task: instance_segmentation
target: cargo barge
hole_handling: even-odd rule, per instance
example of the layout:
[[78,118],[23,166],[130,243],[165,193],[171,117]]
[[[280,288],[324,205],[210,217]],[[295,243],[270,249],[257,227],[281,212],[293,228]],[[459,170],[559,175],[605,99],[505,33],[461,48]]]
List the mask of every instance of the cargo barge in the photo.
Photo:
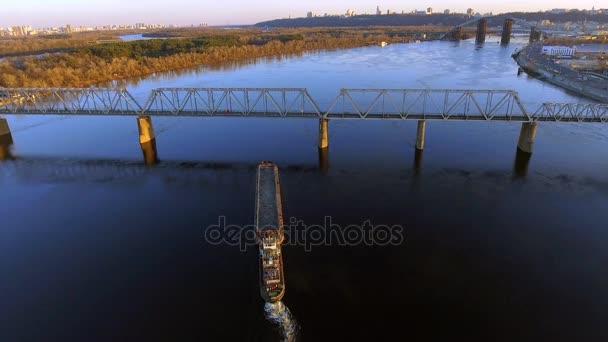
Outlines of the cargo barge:
[[279,179],[277,166],[271,162],[263,162],[259,164],[257,172],[256,205],[255,218],[257,234],[259,240],[260,276],[260,292],[263,299],[268,302],[276,302],[281,300],[285,293],[285,282],[282,251],[281,245],[284,239],[282,210]]

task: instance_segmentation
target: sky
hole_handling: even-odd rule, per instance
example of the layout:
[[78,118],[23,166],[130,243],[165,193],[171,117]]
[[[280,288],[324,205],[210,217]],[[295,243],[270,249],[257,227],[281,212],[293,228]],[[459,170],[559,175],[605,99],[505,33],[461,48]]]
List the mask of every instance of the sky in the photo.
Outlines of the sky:
[[491,12],[495,14],[516,11],[536,11],[557,8],[571,8],[586,9],[608,7],[606,0],[599,1],[585,0],[535,0],[488,1],[474,0],[465,1],[443,0],[406,1],[390,0],[264,0],[138,0],[5,0],[0,13],[0,27],[31,25],[35,27],[56,27],[71,24],[71,26],[124,25],[142,22],[148,24],[185,25],[206,23],[210,25],[229,25],[252,24],[260,21],[291,17],[304,17],[309,10],[319,14],[344,14],[347,9],[354,9],[357,14],[374,13],[378,4],[384,13],[388,9],[399,12],[425,9],[430,6],[436,12],[441,12],[445,9],[449,9],[453,12],[465,12],[468,7],[482,13]]

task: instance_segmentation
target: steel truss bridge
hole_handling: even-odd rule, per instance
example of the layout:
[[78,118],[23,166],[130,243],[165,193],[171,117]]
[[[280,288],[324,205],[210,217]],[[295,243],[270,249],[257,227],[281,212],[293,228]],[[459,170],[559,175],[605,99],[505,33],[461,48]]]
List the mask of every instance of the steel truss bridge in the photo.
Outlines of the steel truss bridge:
[[168,116],[223,117],[262,117],[285,118],[417,120],[500,121],[527,122],[587,122],[608,123],[608,104],[543,103],[539,108],[525,108],[516,92],[508,90],[442,90],[420,89],[342,89],[333,100],[323,103],[323,109],[313,98],[306,89],[296,88],[162,88],[153,90],[145,103],[141,104],[126,89],[83,88],[0,88],[0,114],[31,115]]

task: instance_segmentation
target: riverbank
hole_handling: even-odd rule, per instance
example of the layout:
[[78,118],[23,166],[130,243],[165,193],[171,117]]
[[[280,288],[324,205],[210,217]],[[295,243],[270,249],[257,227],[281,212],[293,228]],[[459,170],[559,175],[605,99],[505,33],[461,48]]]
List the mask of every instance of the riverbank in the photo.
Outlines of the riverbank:
[[608,103],[608,81],[604,79],[590,80],[588,76],[582,74],[571,69],[560,65],[543,57],[541,51],[543,44],[542,42],[536,42],[525,47],[512,56],[523,71],[541,80],[588,98],[604,103]]
[[411,41],[410,37],[406,37],[396,34],[390,37],[387,30],[370,29],[350,30],[322,30],[305,30],[299,35],[296,30],[277,31],[272,33],[260,32],[251,35],[237,34],[210,35],[194,38],[139,41],[112,43],[86,47],[72,53],[56,55],[44,55],[44,58],[11,58],[0,64],[0,87],[87,87],[115,80],[140,77],[156,73],[183,69],[226,62],[306,52],[352,48],[375,45],[381,42],[402,43]]

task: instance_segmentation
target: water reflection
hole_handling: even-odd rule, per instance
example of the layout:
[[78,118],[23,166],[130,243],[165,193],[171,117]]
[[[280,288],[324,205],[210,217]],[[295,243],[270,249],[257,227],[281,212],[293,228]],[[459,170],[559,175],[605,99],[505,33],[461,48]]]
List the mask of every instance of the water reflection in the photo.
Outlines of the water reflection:
[[[249,172],[255,170],[257,163],[221,163],[186,160],[172,160],[158,161],[153,168],[146,167],[138,160],[102,159],[87,159],[26,156],[22,157],[15,157],[11,156],[0,166],[0,178],[15,179],[37,183],[75,183],[79,182],[100,183],[108,183],[112,182],[134,184],[142,180],[145,175],[152,175],[168,184],[179,186],[191,186],[197,184],[217,184],[223,182],[217,179],[218,175],[228,184],[249,184],[245,178],[240,178],[243,172]],[[317,165],[286,164],[281,167],[287,170],[296,171],[300,174],[313,174],[318,172]]]
[[227,61],[219,63],[208,64],[197,67],[192,67],[155,73],[139,77],[128,79],[116,80],[101,84],[100,87],[108,87],[123,88],[136,87],[145,81],[159,82],[172,80],[187,76],[202,76],[207,72],[229,72],[260,64],[269,64],[281,62],[298,57],[308,56],[322,53],[322,51],[308,51],[306,52],[295,52],[290,54],[286,54],[273,56],[266,56],[241,60]]
[[264,308],[265,312],[265,316],[267,320],[276,325],[279,329],[281,333],[284,342],[289,342],[296,341],[297,334],[298,330],[298,325],[292,315],[290,311],[281,301],[273,303],[266,303]]

